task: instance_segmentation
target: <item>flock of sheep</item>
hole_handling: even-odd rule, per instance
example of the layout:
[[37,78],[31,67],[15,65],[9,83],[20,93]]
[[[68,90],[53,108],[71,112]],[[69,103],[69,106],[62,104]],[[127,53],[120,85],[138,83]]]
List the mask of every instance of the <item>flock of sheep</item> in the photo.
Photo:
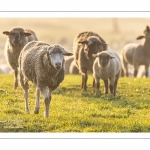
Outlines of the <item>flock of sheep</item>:
[[[39,113],[40,105],[40,93],[42,93],[44,97],[45,109],[44,114],[45,118],[49,116],[49,109],[52,93],[59,85],[64,79],[64,75],[67,73],[76,74],[81,73],[82,79],[81,88],[85,91],[87,90],[87,86],[88,74],[90,71],[93,75],[93,86],[96,94],[100,87],[100,79],[104,80],[105,90],[105,94],[107,94],[109,88],[111,94],[116,95],[117,82],[122,72],[124,72],[124,75],[128,76],[128,64],[134,65],[134,77],[138,76],[137,75],[138,69],[140,65],[145,65],[145,76],[148,77],[148,70],[150,61],[149,57],[150,53],[150,28],[147,26],[144,32],[144,35],[138,37],[137,39],[145,38],[145,43],[142,45],[138,45],[134,43],[129,44],[124,46],[122,50],[122,60],[119,56],[114,50],[108,50],[108,45],[103,38],[96,33],[90,31],[79,33],[75,38],[73,42],[73,51],[74,55],[66,50],[61,46],[57,44],[55,45],[51,45],[42,41],[38,41],[36,34],[32,30],[26,29],[19,27],[14,27],[9,31],[5,31],[2,33],[7,35],[7,39],[4,50],[6,59],[11,68],[14,70],[14,88],[16,89],[18,86],[18,73],[19,77],[20,84],[24,92],[24,96],[26,112],[30,113],[28,105],[28,90],[29,88],[28,81],[31,81],[36,87],[36,101],[34,113],[37,114]],[[64,59],[64,56],[70,56],[70,59]]]

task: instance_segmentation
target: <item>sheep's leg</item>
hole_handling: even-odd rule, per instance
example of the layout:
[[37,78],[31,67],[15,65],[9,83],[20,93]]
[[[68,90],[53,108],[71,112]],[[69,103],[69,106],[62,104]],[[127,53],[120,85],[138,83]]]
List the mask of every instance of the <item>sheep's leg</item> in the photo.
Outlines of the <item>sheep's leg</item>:
[[87,79],[88,81],[87,71],[83,70],[85,71],[82,73],[82,83],[81,88],[84,89],[85,92],[87,89]]
[[24,95],[25,103],[26,113],[30,113],[28,103],[28,89],[25,89],[24,91]]
[[123,64],[123,68],[124,74],[126,77],[129,77],[128,69],[128,65],[126,61],[123,59],[123,63],[121,64]]
[[146,64],[145,67],[145,76],[148,77],[148,74],[149,64]]
[[87,89],[87,82],[88,78],[87,74],[85,74],[84,79],[84,91],[88,90]]
[[120,76],[120,73],[116,75],[116,78],[114,84],[114,97],[116,94],[116,92],[118,80]]
[[104,87],[105,91],[104,90],[105,94],[108,94],[108,80],[104,80],[105,89]]
[[124,75],[127,77],[129,77],[128,67],[128,63],[124,60],[124,57],[122,63],[122,68],[124,72]]
[[28,80],[24,79],[24,77],[20,71],[20,83],[22,88],[24,92],[25,108],[27,113],[30,113],[28,103],[28,88],[29,90]]
[[18,86],[18,71],[17,67],[14,71],[14,79],[15,81],[14,88],[15,90]]
[[95,79],[93,77],[93,85],[92,85],[94,89],[95,85]]
[[44,113],[44,117],[49,117],[49,109],[51,98],[51,93],[48,88],[45,88],[41,90],[41,92],[44,96],[45,109]]
[[101,80],[97,77],[95,77],[95,93],[97,96],[97,93],[100,87],[100,83],[99,80]]
[[109,86],[111,94],[114,94],[114,86],[115,78],[113,77],[114,78],[110,78],[110,86]]
[[133,62],[134,70],[134,77],[137,77],[139,66],[140,65],[136,62]]
[[134,77],[137,77],[138,70],[139,66],[137,65],[135,65],[134,68]]
[[36,98],[35,105],[34,114],[38,114],[39,113],[40,105],[40,91],[38,87],[36,87]]

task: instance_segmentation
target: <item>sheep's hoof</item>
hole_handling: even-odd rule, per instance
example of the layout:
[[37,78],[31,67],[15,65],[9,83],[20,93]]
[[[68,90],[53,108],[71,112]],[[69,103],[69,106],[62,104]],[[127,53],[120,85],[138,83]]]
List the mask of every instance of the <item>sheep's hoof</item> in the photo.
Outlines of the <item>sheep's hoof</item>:
[[30,111],[28,110],[25,111],[27,112],[25,113],[30,114]]
[[39,108],[35,108],[34,113],[34,114],[38,114],[39,112]]
[[50,117],[48,116],[50,115],[44,112],[44,117],[46,118]]
[[15,91],[16,90],[18,86],[14,86]]

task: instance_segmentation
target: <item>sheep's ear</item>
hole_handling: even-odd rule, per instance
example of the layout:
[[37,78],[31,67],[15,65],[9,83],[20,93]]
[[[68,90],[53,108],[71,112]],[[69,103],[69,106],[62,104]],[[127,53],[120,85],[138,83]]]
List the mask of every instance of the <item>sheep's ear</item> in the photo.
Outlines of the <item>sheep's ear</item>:
[[4,31],[3,34],[9,35],[10,32],[8,31]]
[[146,30],[145,28],[144,33],[145,35],[147,31],[148,32],[150,30],[148,25],[147,27],[146,25]]
[[113,56],[110,54],[108,54],[110,59],[112,59],[116,57],[114,56]]
[[111,55],[110,56],[109,55],[110,59],[112,59],[116,57]]
[[82,40],[77,43],[86,44],[89,42],[85,40]]
[[146,30],[149,31],[149,26],[148,27],[147,25]]
[[92,54],[93,57],[98,57],[98,54]]
[[44,54],[48,54],[48,50],[41,50],[39,51],[41,56],[46,55]]
[[63,55],[68,56],[72,56],[73,54],[67,51],[63,48],[62,51],[63,51]]
[[109,45],[106,43],[100,43],[100,45]]
[[138,40],[146,37],[144,36],[138,36],[136,39]]
[[25,36],[30,36],[32,34],[26,31],[25,34]]
[[63,53],[63,55],[68,56],[72,56],[73,54],[68,52],[64,52],[66,53]]

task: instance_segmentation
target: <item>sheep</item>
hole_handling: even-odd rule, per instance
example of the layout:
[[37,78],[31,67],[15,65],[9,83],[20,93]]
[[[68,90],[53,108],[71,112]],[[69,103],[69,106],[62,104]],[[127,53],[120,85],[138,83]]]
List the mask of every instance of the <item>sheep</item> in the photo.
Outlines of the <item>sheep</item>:
[[137,37],[137,40],[144,38],[145,38],[145,40],[144,44],[139,44],[141,45],[134,43],[130,43],[124,46],[122,50],[122,55],[123,59],[122,63],[125,75],[126,76],[128,77],[129,76],[128,71],[128,64],[130,64],[134,66],[134,77],[137,77],[138,71],[138,69],[140,65],[144,65],[145,67],[145,76],[148,77],[148,71],[150,60],[150,30],[149,26],[147,26],[145,31],[144,32],[145,35],[143,36],[144,35]]
[[[91,56],[93,55],[91,54],[96,54],[96,53],[107,49],[107,45],[106,43],[98,34],[91,31],[86,31],[77,35],[74,40],[73,45],[73,49],[75,57],[75,61],[80,73],[81,73],[82,79],[81,90],[82,88],[85,92],[87,89],[87,83],[88,75],[87,71],[93,72],[92,67],[93,67],[93,63],[95,58]],[[93,81],[93,86],[94,84],[94,79]]]
[[69,74],[69,69],[71,64],[74,59],[74,56],[71,56],[65,59],[65,74]]
[[20,84],[24,92],[25,105],[26,113],[30,113],[28,105],[28,90],[29,88],[28,81],[31,81],[36,87],[36,100],[34,114],[38,114],[39,113],[40,105],[40,92],[43,94],[44,98],[45,107],[44,116],[47,117],[49,116],[49,107],[52,95],[52,93],[59,85],[64,79],[64,56],[62,55],[69,56],[74,55],[71,53],[67,52],[64,48],[59,45],[50,45],[41,41],[32,41],[25,45],[25,46],[21,52],[19,58],[19,74]]
[[2,33],[8,36],[7,39],[5,46],[4,52],[6,60],[12,70],[14,70],[14,78],[15,82],[14,84],[14,88],[15,90],[18,86],[18,58],[20,53],[22,49],[25,45],[27,43],[33,40],[38,40],[35,33],[29,29],[24,29],[21,27],[15,27],[13,28],[9,31],[5,31]]
[[73,60],[70,65],[69,72],[71,74],[79,74],[79,71],[74,60]]
[[108,94],[108,79],[110,80],[110,84],[109,86],[111,94],[113,94],[115,97],[116,93],[117,83],[121,73],[121,61],[118,54],[114,51],[110,50],[105,50],[107,51],[103,51],[96,54],[93,54],[93,57],[97,57],[94,62],[93,67],[93,76],[95,80],[95,92],[97,95],[97,92],[100,86],[100,84],[99,80],[102,79],[104,81],[105,89],[105,94]]

